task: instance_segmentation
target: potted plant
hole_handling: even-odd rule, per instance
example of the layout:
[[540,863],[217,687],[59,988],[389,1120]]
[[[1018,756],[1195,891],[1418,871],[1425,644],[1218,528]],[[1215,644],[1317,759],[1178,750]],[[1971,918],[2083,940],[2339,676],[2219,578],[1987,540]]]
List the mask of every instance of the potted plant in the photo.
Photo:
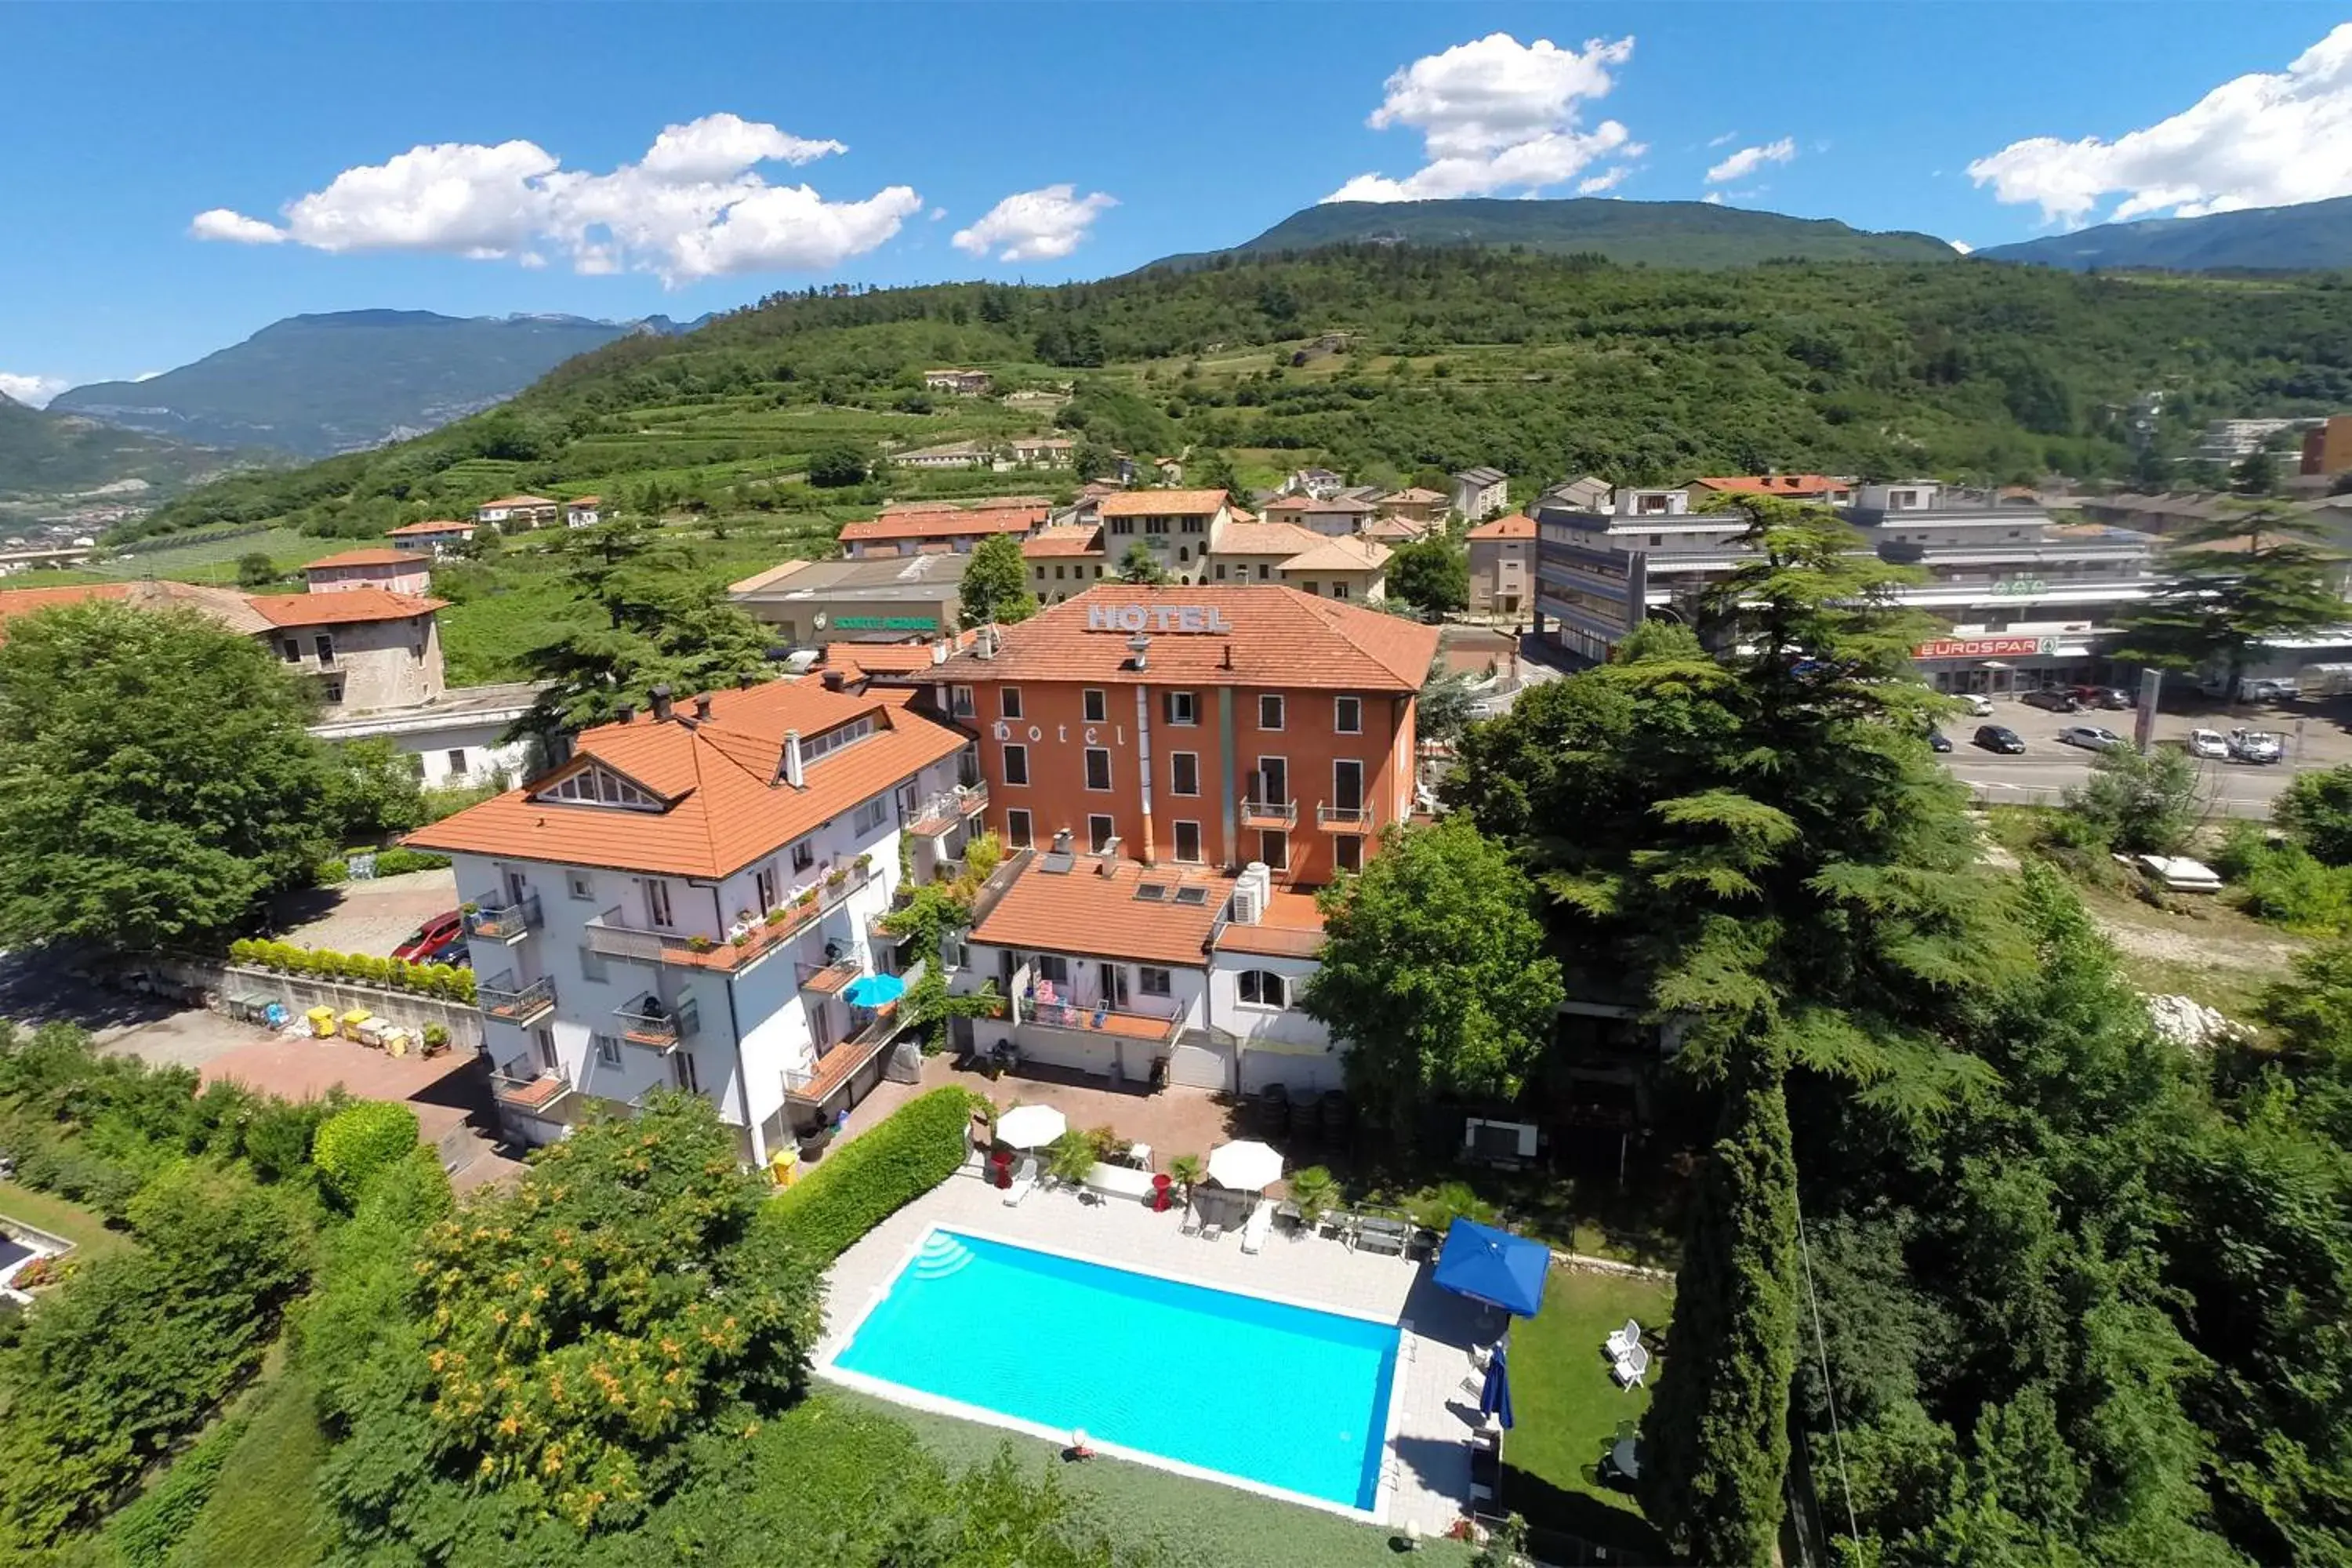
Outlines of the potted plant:
[[771,927],[780,925],[789,916],[786,908],[780,906],[769,910],[765,917],[765,923]]
[[826,874],[825,882],[827,889],[837,891],[845,886],[848,878],[848,873],[845,868],[835,868]]
[[1057,1183],[1073,1187],[1083,1186],[1097,1161],[1095,1142],[1087,1133],[1072,1128],[1048,1146],[1045,1164],[1048,1174]]
[[688,938],[687,945],[691,952],[698,953],[707,953],[712,951],[716,944],[709,937],[698,933]]
[[856,857],[854,864],[857,871],[862,874],[870,872],[873,862],[873,856],[867,852],[861,852]]
[[449,1043],[449,1031],[445,1025],[436,1022],[426,1024],[422,1032],[422,1039],[425,1054],[428,1056],[436,1055],[447,1049]]
[[803,890],[796,898],[795,902],[798,907],[804,909],[814,904],[820,895],[817,888],[812,887]]
[[1188,1153],[1174,1157],[1170,1163],[1169,1173],[1174,1182],[1181,1188],[1188,1198],[1193,1189],[1205,1178],[1205,1161],[1202,1155]]
[[1320,1166],[1309,1166],[1294,1173],[1289,1179],[1289,1199],[1298,1213],[1302,1230],[1313,1232],[1323,1215],[1330,1211],[1338,1198],[1338,1184],[1328,1169]]

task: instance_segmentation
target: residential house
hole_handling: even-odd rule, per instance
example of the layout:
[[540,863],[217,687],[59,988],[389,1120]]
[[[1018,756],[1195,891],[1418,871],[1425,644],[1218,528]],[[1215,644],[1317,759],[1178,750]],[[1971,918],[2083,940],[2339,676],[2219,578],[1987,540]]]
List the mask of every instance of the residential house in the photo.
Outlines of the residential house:
[[1284,479],[1276,493],[1280,495],[1304,495],[1317,497],[1328,497],[1338,493],[1346,484],[1344,476],[1324,468],[1309,467],[1294,471]]
[[378,588],[403,595],[424,595],[430,591],[431,561],[413,551],[390,547],[372,547],[343,552],[309,563],[302,569],[310,594],[329,594],[365,587]]
[[1265,521],[1292,523],[1325,536],[1342,537],[1355,533],[1374,516],[1378,509],[1372,502],[1353,497],[1337,496],[1323,498],[1297,494],[1275,499],[1260,510]]
[[565,503],[565,520],[568,528],[577,529],[597,526],[602,520],[602,497],[593,495],[573,498]]
[[1281,584],[1281,574],[1286,563],[1327,543],[1327,539],[1294,522],[1270,521],[1253,523],[1231,522],[1220,531],[1211,553],[1208,572],[1203,581],[1218,584]]
[[1376,499],[1376,510],[1381,516],[1400,518],[1424,525],[1435,524],[1444,521],[1450,506],[1450,498],[1444,493],[1416,486],[1386,493]]
[[656,687],[651,711],[582,733],[570,761],[524,785],[411,835],[408,843],[454,857],[499,1103],[511,1137],[545,1143],[600,1108],[626,1109],[657,1088],[708,1097],[754,1164],[855,1102],[880,1080],[898,1021],[893,1005],[858,1006],[851,990],[865,974],[912,974],[939,955],[906,954],[877,926],[905,877],[925,881],[953,861],[986,800],[971,770],[969,736],[912,710],[907,689],[871,688],[835,672],[673,701]]
[[1064,468],[1073,466],[1075,459],[1076,441],[1068,437],[1031,436],[1013,437],[1004,445],[1011,464],[1019,467]]
[[919,470],[954,470],[978,468],[992,462],[988,448],[982,442],[967,440],[895,453],[889,459],[893,465]]
[[835,641],[897,643],[929,640],[953,632],[961,618],[961,584],[969,555],[940,549],[918,554],[787,562],[730,585],[729,600],[766,626],[787,647],[808,647]]
[[1030,588],[1042,605],[1058,603],[1105,579],[1108,563],[1103,545],[1103,527],[1099,522],[1051,524],[1023,541],[1023,554],[1030,574]]
[[1118,573],[1130,550],[1139,543],[1171,579],[1188,583],[1202,580],[1206,571],[1208,555],[1231,516],[1226,492],[1221,489],[1154,489],[1108,494],[1097,499],[1093,507],[1104,528],[1103,546],[1110,573]]
[[1284,562],[1276,574],[1282,583],[1308,595],[1338,600],[1370,604],[1385,598],[1385,569],[1392,552],[1386,545],[1352,536],[1333,538],[1318,536],[1317,545]]
[[1466,534],[1469,607],[1474,614],[1517,616],[1532,603],[1537,533],[1536,522],[1525,514],[1513,513],[1474,526]]
[[476,523],[499,525],[509,532],[554,524],[561,510],[561,503],[549,498],[529,495],[514,495],[485,502],[476,509]]
[[1183,482],[1184,469],[1181,459],[1172,457],[1154,459],[1153,464],[1157,483],[1164,487],[1179,486]]
[[1472,522],[1481,521],[1504,510],[1508,505],[1508,477],[1500,470],[1487,467],[1475,467],[1453,475],[1452,510]]
[[472,539],[476,524],[448,520],[431,520],[392,529],[387,536],[395,548],[430,553],[436,557],[446,556]]
[[845,523],[837,539],[845,557],[855,559],[945,551],[963,555],[983,538],[1002,532],[1024,536],[1045,523],[1050,509],[1043,500],[1032,503],[987,502],[969,509],[946,504],[888,510],[877,518]]
[[1393,548],[1418,542],[1429,536],[1439,525],[1395,516],[1376,517],[1363,525],[1359,537]]
[[923,377],[925,387],[929,390],[946,392],[961,395],[977,395],[986,394],[992,385],[992,379],[988,373],[970,368],[939,368],[924,371]]

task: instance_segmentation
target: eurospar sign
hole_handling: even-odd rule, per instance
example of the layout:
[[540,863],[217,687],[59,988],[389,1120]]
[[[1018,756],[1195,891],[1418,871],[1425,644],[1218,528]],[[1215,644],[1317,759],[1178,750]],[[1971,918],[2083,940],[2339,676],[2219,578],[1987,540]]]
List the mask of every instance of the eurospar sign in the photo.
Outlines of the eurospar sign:
[[2056,655],[2061,642],[2056,637],[2016,636],[1936,639],[1916,646],[1913,658],[1919,660],[1979,659]]

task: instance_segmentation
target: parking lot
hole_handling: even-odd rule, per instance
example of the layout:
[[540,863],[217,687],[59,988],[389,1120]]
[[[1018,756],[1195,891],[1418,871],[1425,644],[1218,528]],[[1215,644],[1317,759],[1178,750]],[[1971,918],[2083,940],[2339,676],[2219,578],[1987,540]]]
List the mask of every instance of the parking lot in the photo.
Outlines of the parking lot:
[[[2084,783],[2095,753],[2056,739],[2070,725],[2098,725],[2130,739],[2136,717],[2132,711],[2094,710],[2070,714],[2054,712],[2004,696],[1993,698],[1990,717],[1956,716],[1943,726],[1955,749],[1944,758],[1949,769],[1988,804],[2059,804],[2065,790]],[[2166,704],[2156,719],[2155,743],[2182,745],[2191,729],[2210,729],[2223,733],[2240,728],[2268,731],[2281,737],[2285,759],[2273,765],[2212,761],[2200,763],[2217,811],[2232,816],[2266,817],[2272,804],[2298,771],[2352,763],[2352,703],[2340,699],[2323,702],[2229,705],[2189,698]],[[2023,754],[1999,754],[1975,745],[1971,737],[1984,724],[2011,729],[2027,746]]]

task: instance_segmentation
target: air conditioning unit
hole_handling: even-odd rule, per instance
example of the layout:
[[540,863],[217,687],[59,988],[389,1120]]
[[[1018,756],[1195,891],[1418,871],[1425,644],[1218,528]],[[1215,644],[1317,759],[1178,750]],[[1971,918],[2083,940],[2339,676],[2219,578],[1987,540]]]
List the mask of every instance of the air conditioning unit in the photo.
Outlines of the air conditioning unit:
[[1232,909],[1232,921],[1236,924],[1255,925],[1261,917],[1257,890],[1254,886],[1236,886],[1233,895]]

